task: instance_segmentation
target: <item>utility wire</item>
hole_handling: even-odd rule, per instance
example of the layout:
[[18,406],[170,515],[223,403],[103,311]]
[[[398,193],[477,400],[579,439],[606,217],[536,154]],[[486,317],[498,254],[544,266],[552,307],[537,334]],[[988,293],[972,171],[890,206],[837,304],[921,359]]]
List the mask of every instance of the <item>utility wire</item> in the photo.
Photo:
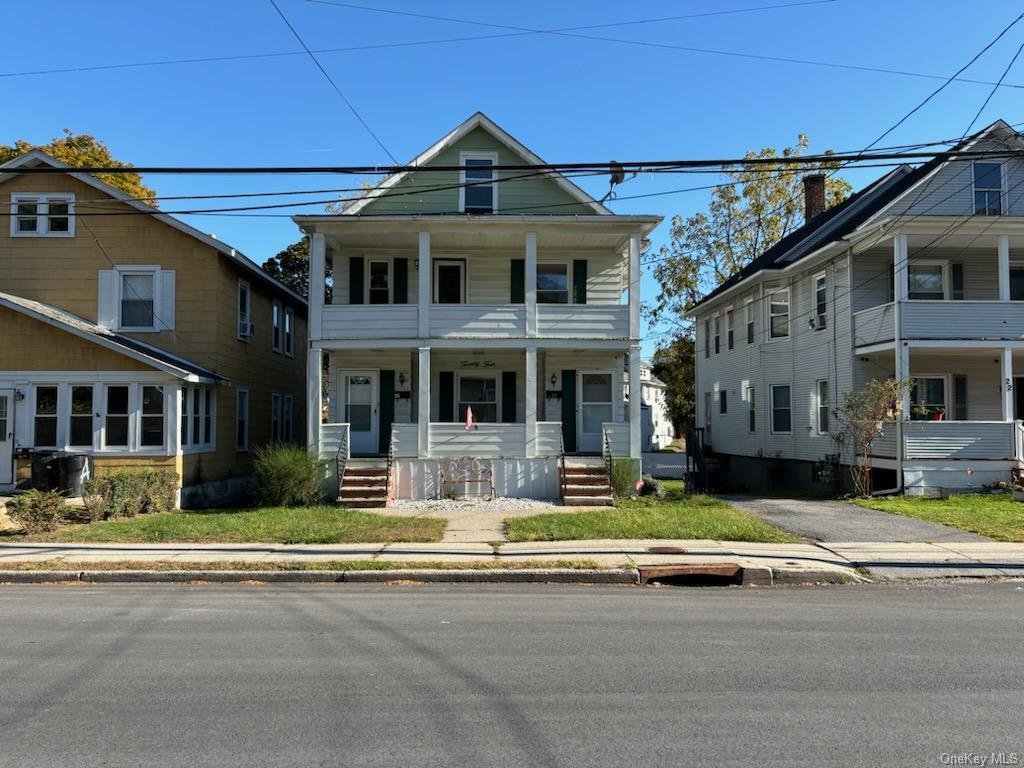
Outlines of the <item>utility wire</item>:
[[969,133],[991,100],[999,86],[1003,81],[1014,65],[1024,48],[1024,41],[1017,50],[1000,77],[996,84],[989,93],[985,100],[974,116],[964,133],[965,137]]
[[337,84],[277,4],[276,0],[268,0],[297,40],[337,94],[367,132],[396,166],[400,163],[387,148],[361,115],[352,103],[345,95]]

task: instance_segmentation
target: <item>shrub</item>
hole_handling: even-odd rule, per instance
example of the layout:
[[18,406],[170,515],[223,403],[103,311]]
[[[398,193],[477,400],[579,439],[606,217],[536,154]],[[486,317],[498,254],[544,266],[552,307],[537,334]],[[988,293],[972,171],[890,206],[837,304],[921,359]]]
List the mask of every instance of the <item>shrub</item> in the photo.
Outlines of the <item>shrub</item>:
[[260,506],[311,506],[322,502],[325,471],[324,463],[303,447],[291,445],[275,445],[255,448],[253,472],[255,503]]
[[107,473],[85,481],[83,495],[87,512],[93,521],[170,511],[175,508],[178,475],[173,471],[143,470],[139,471],[119,471]]
[[11,518],[22,525],[26,533],[37,533],[53,531],[67,518],[69,512],[66,500],[60,492],[50,491],[30,490],[11,499],[7,502],[7,512]]
[[636,484],[639,477],[639,469],[637,460],[624,458],[612,459],[610,481],[616,497],[631,497],[637,494]]
[[637,486],[637,492],[642,496],[653,496],[658,499],[664,498],[666,493],[665,487],[662,481],[654,478],[649,475],[643,475]]

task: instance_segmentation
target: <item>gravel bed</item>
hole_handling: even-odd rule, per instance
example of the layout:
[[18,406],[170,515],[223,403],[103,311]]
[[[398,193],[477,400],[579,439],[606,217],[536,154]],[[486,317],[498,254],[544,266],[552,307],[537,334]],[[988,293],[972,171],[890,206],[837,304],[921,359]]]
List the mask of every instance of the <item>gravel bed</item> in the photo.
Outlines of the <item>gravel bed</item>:
[[542,500],[522,498],[509,498],[500,497],[491,499],[437,499],[415,500],[397,500],[392,503],[392,507],[399,508],[443,512],[478,510],[506,511],[543,510],[557,505],[557,501],[553,500],[546,501]]

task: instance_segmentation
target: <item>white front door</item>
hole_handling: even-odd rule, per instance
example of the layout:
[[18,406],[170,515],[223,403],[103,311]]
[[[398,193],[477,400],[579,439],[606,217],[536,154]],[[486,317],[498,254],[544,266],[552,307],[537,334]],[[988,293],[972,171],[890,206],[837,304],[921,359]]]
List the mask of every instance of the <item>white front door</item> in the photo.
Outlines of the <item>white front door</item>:
[[603,444],[602,423],[613,421],[613,373],[580,372],[578,382],[579,400],[577,422],[577,451],[584,453],[602,453]]
[[14,480],[13,456],[14,422],[13,406],[14,400],[14,390],[0,390],[0,485],[12,484]]
[[379,449],[379,425],[377,371],[346,371],[341,378],[342,391],[341,398],[345,408],[344,419],[350,426],[350,453],[354,455],[377,454]]

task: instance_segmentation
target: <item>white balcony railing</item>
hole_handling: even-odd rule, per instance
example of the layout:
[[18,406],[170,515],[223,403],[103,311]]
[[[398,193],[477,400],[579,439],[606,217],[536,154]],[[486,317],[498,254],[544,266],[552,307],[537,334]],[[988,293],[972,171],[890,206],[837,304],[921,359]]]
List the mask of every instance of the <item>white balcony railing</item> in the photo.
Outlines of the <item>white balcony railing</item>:
[[[903,424],[904,460],[1005,460],[1024,459],[1024,436],[1021,422],[985,421],[908,421]],[[871,452],[872,458],[885,459],[896,459],[896,424],[891,423],[884,425],[883,434],[872,441]]]
[[525,424],[520,423],[500,424],[479,423],[473,430],[466,430],[463,423],[430,423],[429,428],[429,449],[431,457],[440,458],[456,458],[465,457],[484,458],[525,457]]
[[440,304],[430,306],[430,333],[432,337],[447,338],[512,338],[525,336],[525,322],[526,312],[525,305]]
[[894,304],[888,303],[854,313],[853,320],[854,346],[863,346],[890,341],[894,340]]
[[322,333],[324,339],[393,339],[416,338],[418,334],[418,305],[395,305],[327,305],[323,307],[323,322]]
[[[992,300],[909,300],[901,303],[901,338],[927,340],[957,340],[968,339],[991,340],[1018,340],[1024,337],[1024,301],[1003,302]],[[854,313],[854,346],[863,346],[891,341],[894,337],[894,304],[888,303]]]
[[576,305],[538,304],[537,309],[537,333],[538,337],[593,339],[624,339],[629,337],[629,307],[625,305]]

